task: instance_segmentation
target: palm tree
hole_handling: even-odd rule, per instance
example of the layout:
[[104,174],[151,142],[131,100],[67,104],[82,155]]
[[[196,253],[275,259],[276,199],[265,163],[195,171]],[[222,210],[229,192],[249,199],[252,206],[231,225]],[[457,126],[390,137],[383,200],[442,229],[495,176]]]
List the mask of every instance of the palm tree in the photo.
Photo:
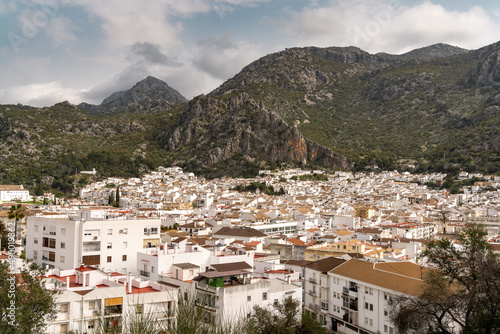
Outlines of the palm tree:
[[8,213],[8,218],[11,219],[15,219],[15,239],[17,242],[17,229],[18,221],[24,218],[25,216],[25,211],[24,207],[20,204],[12,205]]

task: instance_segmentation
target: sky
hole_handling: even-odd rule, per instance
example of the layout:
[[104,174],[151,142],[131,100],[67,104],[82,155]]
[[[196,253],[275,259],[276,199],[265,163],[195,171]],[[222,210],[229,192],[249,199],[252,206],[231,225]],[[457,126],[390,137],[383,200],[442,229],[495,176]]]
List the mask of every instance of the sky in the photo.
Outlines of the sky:
[[66,100],[75,104],[82,102],[98,104],[113,92],[128,89],[149,75],[159,78],[188,98],[208,93],[239,72],[245,66],[265,55],[292,47],[317,46],[356,46],[370,53],[384,52],[398,54],[436,43],[444,43],[468,49],[475,49],[500,41],[500,1],[436,0],[230,0],[0,0],[0,104],[22,104],[40,107],[47,106]]

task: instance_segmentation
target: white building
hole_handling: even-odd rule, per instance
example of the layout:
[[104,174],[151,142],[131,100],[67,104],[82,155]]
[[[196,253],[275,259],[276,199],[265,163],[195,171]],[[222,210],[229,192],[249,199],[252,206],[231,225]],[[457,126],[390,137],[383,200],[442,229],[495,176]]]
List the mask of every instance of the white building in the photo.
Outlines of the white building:
[[26,256],[45,268],[72,269],[79,267],[82,263],[88,266],[94,266],[104,270],[108,270],[126,273],[131,272],[136,275],[137,253],[145,248],[158,247],[160,242],[160,219],[112,219],[107,215],[108,219],[93,218],[87,211],[87,219],[83,219],[79,216],[68,219],[63,219],[39,217],[29,217],[27,224]]
[[305,306],[306,310],[318,315],[317,319],[330,330],[348,334],[355,333],[382,333],[392,334],[396,332],[390,319],[391,305],[394,296],[403,295],[419,296],[424,284],[422,277],[426,270],[413,263],[404,261],[398,262],[373,263],[355,259],[351,259],[334,267],[325,274],[324,267],[318,278],[317,270],[306,266],[306,289]]
[[55,319],[48,323],[47,333],[63,334],[71,331],[82,333],[97,331],[104,329],[109,330],[114,327],[126,325],[126,321],[134,320],[136,315],[144,314],[144,318],[157,320],[159,324],[168,320],[170,315],[169,311],[173,310],[178,296],[178,289],[162,284],[134,279],[130,276],[115,272],[107,274],[101,271],[83,266],[77,269],[67,270],[61,270],[57,269],[49,270],[45,279],[47,288],[63,291],[55,297],[58,311]]
[[233,322],[247,316],[253,311],[253,307],[257,305],[264,308],[271,307],[273,303],[281,301],[288,296],[302,303],[302,287],[298,285],[280,279],[274,278],[267,279],[261,278],[253,278],[251,273],[244,270],[231,270],[229,271],[210,271],[202,273],[193,281],[197,306],[208,312],[207,313],[206,321],[217,324],[223,324],[229,322]]
[[0,202],[20,201],[23,202],[28,201],[30,200],[29,191],[24,189],[22,185],[0,185]]
[[138,253],[137,258],[137,270],[141,276],[145,277],[154,281],[162,280],[172,282],[176,280],[182,281],[191,280],[199,274],[197,273],[208,271],[212,265],[242,262],[246,262],[248,267],[252,268],[254,264],[253,253],[238,255],[231,255],[223,254],[215,249],[212,251],[198,245],[188,244],[184,241],[170,246],[164,244],[161,249],[149,249]]

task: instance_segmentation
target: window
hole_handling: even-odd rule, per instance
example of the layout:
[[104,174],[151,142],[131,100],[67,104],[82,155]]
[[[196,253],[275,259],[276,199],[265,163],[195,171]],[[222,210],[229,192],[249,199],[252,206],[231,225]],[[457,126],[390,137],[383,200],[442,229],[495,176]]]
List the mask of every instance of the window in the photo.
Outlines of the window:
[[123,228],[123,232],[121,233],[126,234],[128,233],[128,228]]
[[156,227],[152,227],[150,230],[151,234],[157,234],[158,232],[158,228]]
[[51,238],[49,240],[49,246],[47,247],[55,249],[56,247],[56,240]]
[[49,252],[49,256],[48,261],[55,262],[55,252]]
[[38,254],[38,252],[37,251],[33,251],[33,260],[37,260]]
[[60,331],[58,331],[62,334],[64,334],[68,333],[68,324],[61,324],[60,327]]
[[251,296],[247,296],[247,301],[251,301]]
[[143,305],[136,305],[135,310],[137,315],[138,314],[142,314],[143,312]]
[[388,331],[388,326],[386,325],[384,325],[384,333],[387,333]]
[[370,295],[373,295],[373,288],[369,288],[369,291]]
[[370,304],[370,308],[369,306],[370,311],[373,311],[373,304]]
[[384,316],[388,316],[388,310],[386,309],[384,309]]
[[114,231],[112,229],[108,229],[107,232],[108,235],[112,235],[112,231]]
[[368,319],[366,316],[364,319],[364,324],[367,325],[368,323]]
[[38,244],[38,238],[34,238],[34,244]]
[[194,270],[189,270],[189,275],[192,276],[194,275]]
[[151,273],[154,273],[155,271],[155,267],[153,266],[151,266]]
[[321,308],[323,311],[327,311],[329,310],[329,306],[328,302],[325,302],[321,301]]
[[88,309],[91,310],[95,310],[95,301],[89,301],[88,304],[89,305]]
[[60,304],[59,307],[59,312],[62,313],[67,313],[68,311],[68,303],[64,303],[66,304]]
[[373,326],[373,319],[369,319],[369,325],[372,326]]
[[34,232],[38,232],[39,226],[38,225],[34,225]]
[[263,292],[265,293],[262,293],[262,300],[267,300],[268,296],[267,298],[267,292]]
[[112,262],[112,256],[107,256],[107,260],[108,264],[110,262]]
[[61,242],[60,244],[60,248],[63,249],[65,249],[65,242]]
[[60,262],[63,263],[65,262],[65,256],[60,256]]
[[126,249],[128,245],[128,244],[125,240],[123,243],[123,249]]
[[94,320],[89,320],[88,323],[88,329],[93,329],[94,327]]
[[65,228],[61,228],[61,234],[63,237],[66,233],[66,229]]
[[365,309],[368,309],[369,307],[368,303],[366,301],[365,303]]
[[113,243],[109,242],[107,244],[107,249],[112,249],[112,244]]
[[389,334],[393,334],[393,328],[391,327],[389,327]]
[[122,261],[127,261],[127,255],[122,255]]

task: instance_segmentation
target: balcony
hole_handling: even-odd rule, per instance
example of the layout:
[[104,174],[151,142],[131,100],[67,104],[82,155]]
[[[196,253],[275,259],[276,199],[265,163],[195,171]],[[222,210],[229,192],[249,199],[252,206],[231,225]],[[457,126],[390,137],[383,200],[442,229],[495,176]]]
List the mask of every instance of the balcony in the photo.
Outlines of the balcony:
[[317,281],[317,279],[313,278],[309,278],[309,282],[313,284],[318,284]]
[[83,252],[93,252],[100,251],[100,246],[95,246],[97,247],[85,247],[83,248]]
[[315,296],[317,296],[317,292],[312,290],[309,290],[309,295],[317,297]]
[[202,282],[198,282],[196,286],[196,289],[207,292],[216,294],[218,292],[218,288],[207,284],[207,283]]
[[146,277],[150,277],[150,272],[142,270],[140,271],[140,275]]
[[318,311],[320,310],[320,306],[312,303],[309,303],[308,307],[310,307],[308,308],[314,311]]
[[357,298],[355,299],[348,298],[350,299],[346,300],[344,299],[343,303],[343,307],[352,311],[358,311],[358,302]]
[[349,291],[348,287],[343,287],[343,289],[342,293],[346,295],[350,294],[349,293]]
[[96,252],[101,250],[101,246],[100,242],[84,242],[83,245],[83,252]]
[[204,303],[200,301],[196,300],[195,303],[196,307],[197,306],[212,312],[216,312],[218,308],[218,306],[212,303]]

